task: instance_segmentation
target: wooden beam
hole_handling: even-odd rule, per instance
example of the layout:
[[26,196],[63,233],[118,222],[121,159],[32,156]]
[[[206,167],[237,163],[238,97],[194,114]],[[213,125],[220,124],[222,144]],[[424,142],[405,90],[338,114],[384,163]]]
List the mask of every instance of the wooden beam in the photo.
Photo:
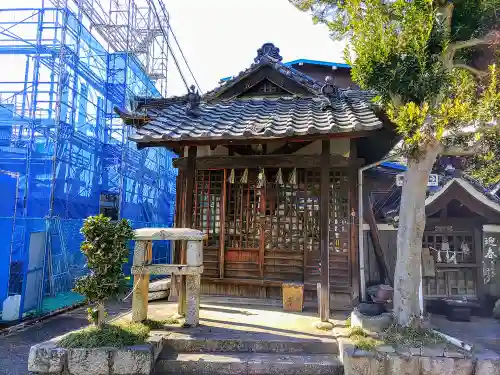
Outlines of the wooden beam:
[[[185,172],[186,180],[185,186],[186,188],[184,201],[183,224],[183,228],[191,228],[193,224],[193,205],[195,177],[195,163],[197,151],[197,147],[192,146],[188,148],[187,167]],[[180,279],[179,291],[178,314],[184,315],[186,311],[186,276],[181,274]],[[186,242],[183,241],[181,256],[181,264],[186,264],[187,260],[186,247]]]
[[232,152],[241,155],[259,155],[259,152],[254,149],[253,149],[251,145],[241,145],[237,146],[228,146],[228,149],[234,151]]
[[364,218],[368,224],[370,229],[370,233],[375,253],[377,264],[379,269],[380,277],[380,282],[385,283],[386,278],[388,282],[392,287],[393,283],[393,278],[391,274],[385,254],[381,245],[380,240],[378,229],[376,222],[375,217],[373,210],[373,205],[371,201],[370,197],[367,192],[365,192],[363,202],[364,200]]
[[271,154],[275,155],[278,154],[292,154],[309,145],[313,142],[311,141],[307,141],[309,142],[288,142],[284,145],[273,151]]
[[[254,155],[252,156],[208,156],[196,158],[196,169],[200,170],[215,169],[222,169],[251,168],[255,167],[268,168],[319,168],[322,163],[319,155]],[[331,155],[326,158],[331,168],[338,167],[353,167],[362,165],[364,161],[361,159],[356,159],[350,160],[341,155]],[[173,160],[173,166],[180,169],[187,169],[187,158],[178,158]]]
[[[202,275],[202,281],[215,284],[236,285],[252,286],[269,287],[281,287],[284,281],[255,278],[248,279],[242,278],[226,278],[222,279],[213,277],[205,276]],[[347,286],[340,286],[332,285],[329,290],[334,293],[351,293],[351,288]],[[304,290],[317,291],[317,283],[306,282],[304,285]]]
[[137,147],[140,149],[148,147],[165,147],[178,150],[182,147],[187,146],[200,146],[207,145],[211,146],[220,145],[227,146],[232,145],[265,144],[285,141],[296,142],[300,142],[320,140],[331,139],[342,139],[359,138],[372,137],[384,131],[382,127],[381,129],[338,132],[326,134],[311,134],[300,136],[282,137],[260,137],[250,138],[241,136],[227,137],[221,139],[213,137],[207,138],[196,137],[175,141],[169,139],[161,140],[145,137],[144,140],[137,141]]
[[482,264],[483,256],[483,244],[482,231],[478,228],[474,228],[474,236],[473,240],[474,246],[474,250],[475,254],[474,255],[477,269],[476,272],[476,296],[480,299],[484,299],[486,292],[486,288],[484,282],[483,267],[478,266]]
[[322,149],[320,161],[321,162],[320,181],[320,239],[321,261],[321,294],[319,299],[320,303],[320,320],[323,322],[328,322],[330,317],[330,300],[329,265],[329,216],[330,206],[329,198],[330,176],[330,142],[327,140],[322,140]]
[[[360,273],[358,251],[359,247],[358,242],[358,233],[359,227],[356,219],[357,215],[356,213],[358,209],[358,168],[351,167],[348,172],[348,182],[349,186],[348,191],[349,213],[349,230],[350,234],[349,243],[349,254],[350,264],[349,269],[350,281],[353,293],[352,298],[353,305],[358,305],[360,294],[360,278],[359,271]],[[356,140],[350,140],[350,148],[349,159],[354,161],[357,157],[357,144]]]

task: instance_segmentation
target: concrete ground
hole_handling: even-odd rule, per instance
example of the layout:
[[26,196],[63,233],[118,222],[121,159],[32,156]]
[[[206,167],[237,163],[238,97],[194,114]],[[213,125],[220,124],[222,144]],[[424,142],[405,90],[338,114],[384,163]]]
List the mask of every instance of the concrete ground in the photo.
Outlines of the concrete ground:
[[[326,331],[315,328],[315,324],[319,321],[316,311],[307,311],[299,313],[284,312],[281,307],[246,305],[239,305],[229,298],[223,303],[208,299],[202,299],[200,311],[200,326],[188,330],[172,326],[167,330],[188,333],[193,337],[205,337],[215,335],[219,338],[226,337],[247,337],[251,336],[260,340],[301,339],[328,341],[334,340],[331,331]],[[149,303],[148,318],[159,320],[170,318],[177,313],[177,303],[162,301]],[[332,313],[332,321],[345,320],[347,313],[338,314]],[[122,316],[122,320],[131,320],[131,314]]]
[[[314,325],[318,320],[317,310],[307,310],[301,313],[284,312],[280,306],[262,306],[262,300],[219,298],[202,298],[199,327],[189,329],[189,335],[196,337],[216,336],[219,338],[241,336],[252,337],[260,340],[303,339],[322,341],[333,340],[331,332],[316,329]],[[0,375],[26,375],[29,349],[33,345],[87,325],[86,308],[80,308],[46,320],[8,336],[0,337]],[[435,315],[431,317],[433,325],[443,332],[486,350],[500,353],[500,322],[490,319],[473,317],[471,323],[451,322],[440,316]],[[149,319],[165,319],[174,316],[177,310],[177,304],[165,301],[156,301],[149,304]],[[121,316],[121,319],[130,319],[130,302],[123,305],[110,305],[109,310],[111,316]],[[345,312],[332,313],[332,321],[343,321],[349,314]],[[186,333],[184,329],[174,326],[168,328],[171,332]]]
[[500,354],[500,321],[491,318],[471,317],[471,322],[453,322],[446,319],[446,317],[438,315],[433,315],[431,318],[432,325],[444,333],[464,341],[469,344],[474,346],[478,349],[483,350],[493,351]]
[[[86,307],[82,307],[56,316],[43,321],[7,336],[0,336],[0,375],[25,375],[28,373],[27,369],[28,355],[31,346],[57,336],[61,335],[70,331],[82,328],[88,325]],[[130,302],[123,304],[114,304],[109,306],[108,311],[111,317],[127,312],[130,308]]]

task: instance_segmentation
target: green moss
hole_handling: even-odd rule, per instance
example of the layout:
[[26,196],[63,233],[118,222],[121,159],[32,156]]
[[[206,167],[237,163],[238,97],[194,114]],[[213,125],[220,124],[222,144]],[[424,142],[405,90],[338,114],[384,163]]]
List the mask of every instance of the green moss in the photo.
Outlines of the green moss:
[[399,346],[420,347],[442,343],[444,340],[438,335],[431,330],[419,327],[404,327],[396,325],[393,325],[384,332],[384,341],[389,344]]
[[351,316],[350,316],[346,319],[345,323],[346,328],[347,327],[351,327]]
[[383,342],[374,338],[365,336],[353,335],[354,336],[350,336],[350,338],[354,346],[358,349],[369,351],[370,351],[383,344]]
[[179,320],[172,318],[166,318],[168,319],[160,320],[147,319],[142,323],[151,329],[152,330],[156,330],[161,329],[165,327],[165,325],[170,325],[179,324]]
[[351,327],[348,333],[349,337],[355,336],[368,337],[368,336],[367,332],[360,327],[358,326],[354,326],[356,327]]
[[119,348],[129,346],[143,344],[149,336],[150,329],[147,325],[140,323],[129,323],[125,324],[109,324],[99,328],[92,326],[69,334],[62,339],[58,344],[64,348],[86,348],[109,347],[115,347]]
[[360,327],[356,326],[357,327],[351,327],[349,331],[349,337],[355,347],[359,349],[368,351],[372,350],[376,347],[383,344],[383,342],[374,338],[369,336],[367,332]]

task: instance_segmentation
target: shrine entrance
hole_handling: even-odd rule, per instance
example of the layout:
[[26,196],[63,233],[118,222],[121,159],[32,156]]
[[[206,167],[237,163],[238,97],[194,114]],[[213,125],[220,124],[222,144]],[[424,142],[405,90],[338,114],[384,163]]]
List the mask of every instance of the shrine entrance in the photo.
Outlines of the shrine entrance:
[[426,227],[423,238],[424,257],[428,256],[434,265],[434,270],[430,273],[424,269],[423,290],[424,296],[428,299],[444,298],[461,299],[480,299],[488,295],[496,295],[498,282],[496,275],[498,253],[499,231],[497,223],[500,223],[500,204],[495,197],[486,195],[474,181],[463,178],[455,178],[447,182],[438,192],[426,198],[426,212],[427,216]]
[[[316,285],[320,280],[320,170],[297,168],[244,168],[236,169],[197,170],[193,202],[193,227],[202,231],[206,236],[204,247],[204,293],[223,295],[275,298],[281,298],[281,282],[301,282],[305,284],[305,300],[316,300]],[[330,279],[331,291],[350,292],[349,219],[349,204],[347,170],[339,167],[330,171],[330,231],[329,242]]]

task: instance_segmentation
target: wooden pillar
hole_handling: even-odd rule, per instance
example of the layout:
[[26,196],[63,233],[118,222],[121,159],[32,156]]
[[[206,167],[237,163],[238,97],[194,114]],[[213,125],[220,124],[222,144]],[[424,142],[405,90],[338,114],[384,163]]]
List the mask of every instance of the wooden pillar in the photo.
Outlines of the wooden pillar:
[[[349,211],[350,217],[348,218],[349,222],[349,233],[350,231],[349,244],[350,272],[351,278],[350,282],[352,290],[351,295],[353,306],[359,302],[360,292],[359,272],[358,239],[358,231],[361,230],[358,226],[357,214],[358,206],[358,167],[354,167],[350,166],[348,173],[348,178],[349,188],[348,193]],[[357,144],[355,139],[351,139],[350,144],[350,151],[349,158],[351,162],[357,159]]]
[[228,178],[227,173],[227,169],[224,169],[223,174],[223,179],[224,177],[223,183],[221,203],[220,222],[219,255],[219,259],[218,263],[219,269],[219,276],[222,280],[224,277],[225,247],[226,222],[227,197],[227,180]]
[[320,302],[320,320],[323,322],[328,322],[330,314],[330,296],[329,273],[329,218],[330,212],[329,198],[330,176],[330,140],[323,140],[322,143],[321,162],[320,177],[320,240],[321,262],[321,284],[319,300]]
[[[193,201],[195,177],[195,172],[197,148],[196,146],[191,146],[188,148],[187,165],[185,175],[186,179],[184,200],[183,225],[184,228],[191,228],[193,221]],[[181,275],[180,279],[179,290],[178,313],[181,315],[185,315],[186,311],[186,275]],[[180,264],[186,264],[187,259],[186,254],[186,244],[184,240],[181,250]]]

